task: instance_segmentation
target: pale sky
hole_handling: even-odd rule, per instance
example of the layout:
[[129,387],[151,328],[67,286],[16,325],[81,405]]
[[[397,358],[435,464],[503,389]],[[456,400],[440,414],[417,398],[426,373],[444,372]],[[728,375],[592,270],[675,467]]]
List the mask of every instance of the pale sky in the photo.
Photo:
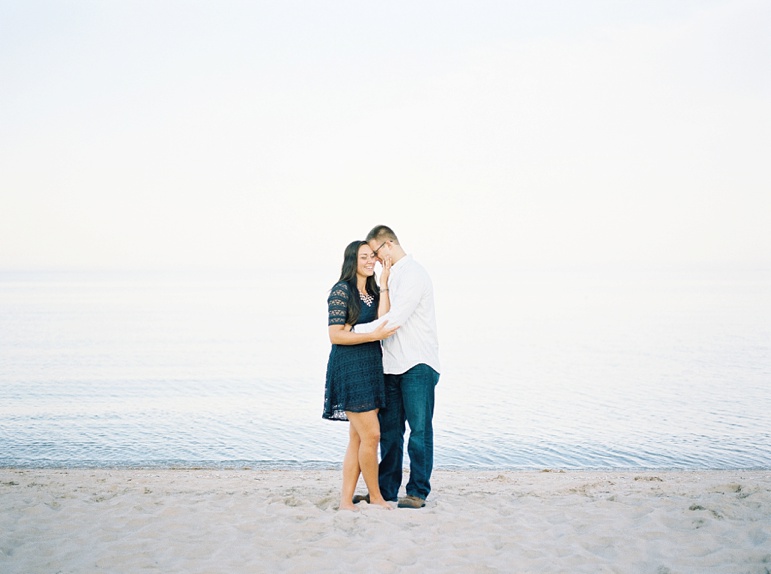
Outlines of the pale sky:
[[380,222],[394,227],[406,249],[438,265],[469,259],[481,264],[707,263],[771,267],[771,3],[766,0],[409,1],[185,1],[57,2],[0,0],[0,269],[59,267],[302,266],[311,262],[338,268],[344,246]]

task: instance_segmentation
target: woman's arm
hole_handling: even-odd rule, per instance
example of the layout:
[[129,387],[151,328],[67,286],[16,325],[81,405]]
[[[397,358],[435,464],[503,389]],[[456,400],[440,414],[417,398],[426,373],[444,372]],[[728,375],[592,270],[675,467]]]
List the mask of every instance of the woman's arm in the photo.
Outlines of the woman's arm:
[[379,318],[386,314],[390,309],[390,304],[389,291],[386,287],[386,289],[381,289],[380,294],[380,299],[378,307],[378,318]]
[[351,325],[329,325],[329,337],[332,344],[339,345],[353,345],[382,340],[389,337],[394,334],[399,327],[391,327],[387,326],[388,321],[386,320],[373,331],[369,333],[357,333],[351,331]]
[[390,298],[388,284],[388,280],[390,276],[390,272],[391,262],[390,258],[386,258],[383,262],[383,269],[380,278],[380,296],[378,308],[378,318],[379,318],[386,314],[390,309]]

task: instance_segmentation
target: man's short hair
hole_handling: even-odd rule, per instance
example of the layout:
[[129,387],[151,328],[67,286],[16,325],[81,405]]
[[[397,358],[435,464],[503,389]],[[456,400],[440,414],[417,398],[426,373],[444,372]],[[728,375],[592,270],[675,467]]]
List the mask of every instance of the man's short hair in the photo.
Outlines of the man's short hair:
[[373,228],[367,235],[365,241],[369,242],[373,240],[382,241],[390,240],[398,245],[399,241],[396,235],[391,228],[384,225],[378,225]]

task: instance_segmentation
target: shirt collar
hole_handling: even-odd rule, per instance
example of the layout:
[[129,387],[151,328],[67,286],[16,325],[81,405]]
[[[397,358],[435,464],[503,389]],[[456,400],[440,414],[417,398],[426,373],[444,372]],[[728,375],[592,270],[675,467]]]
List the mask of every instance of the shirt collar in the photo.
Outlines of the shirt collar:
[[412,260],[412,256],[409,254],[407,254],[404,256],[398,261],[392,265],[391,269],[393,270],[402,267],[406,265]]

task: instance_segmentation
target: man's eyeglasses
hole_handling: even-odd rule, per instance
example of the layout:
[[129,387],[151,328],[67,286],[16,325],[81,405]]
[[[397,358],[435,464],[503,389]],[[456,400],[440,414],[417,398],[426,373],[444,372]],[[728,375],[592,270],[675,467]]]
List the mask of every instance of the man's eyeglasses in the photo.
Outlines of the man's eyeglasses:
[[377,257],[378,255],[379,250],[387,243],[387,240],[383,242],[377,249],[373,250],[374,255]]

